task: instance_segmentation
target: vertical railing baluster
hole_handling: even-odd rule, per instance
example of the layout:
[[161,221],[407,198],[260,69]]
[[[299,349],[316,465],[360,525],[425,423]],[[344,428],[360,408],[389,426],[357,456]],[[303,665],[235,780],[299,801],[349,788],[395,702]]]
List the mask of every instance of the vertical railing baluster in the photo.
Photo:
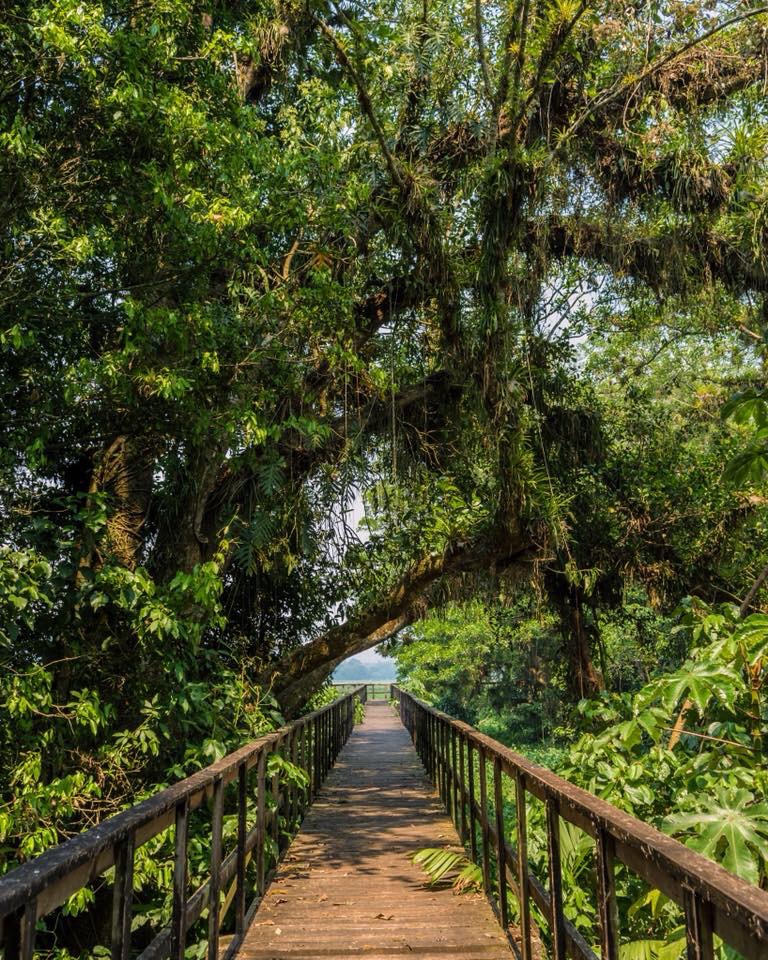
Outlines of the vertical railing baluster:
[[465,768],[465,756],[467,752],[465,749],[466,735],[461,730],[458,734],[459,758],[459,783],[460,805],[460,824],[459,831],[462,842],[466,845],[468,837],[467,798]]
[[438,790],[442,801],[446,803],[445,788],[445,766],[444,743],[444,725],[441,719],[437,719],[438,745],[439,769],[440,786]]
[[317,716],[312,719],[313,755],[312,760],[313,764],[312,785],[312,797],[315,799],[319,791],[320,783],[321,749],[320,740],[320,718]]
[[433,774],[432,778],[436,791],[440,794],[440,757],[439,724],[436,716],[430,714],[431,732],[430,737],[432,745],[433,763]]
[[[293,778],[289,783],[289,811],[290,831],[297,829],[298,813],[298,785]],[[291,731],[290,742],[290,761],[295,768],[298,764],[298,730],[295,726]]]
[[187,907],[187,853],[189,810],[189,801],[186,797],[182,802],[178,803],[175,810],[175,850],[173,884],[173,901],[171,925],[171,938],[170,954],[171,960],[184,960],[186,945]]
[[320,783],[322,784],[325,780],[325,776],[328,771],[328,713],[323,713],[320,717],[320,728],[322,732],[320,738]]
[[331,737],[329,712],[327,710],[323,715],[323,727],[324,731],[323,750],[323,781],[326,779],[329,767],[330,747]]
[[436,724],[436,719],[431,713],[429,716],[429,734],[431,762],[431,779],[437,790],[438,766],[437,741]]
[[432,783],[434,783],[434,744],[432,718],[430,714],[425,714],[425,738],[427,758],[427,773]]
[[471,738],[467,737],[467,761],[469,805],[470,845],[471,857],[474,862],[477,862],[478,858],[477,838],[476,834],[477,824],[477,816],[475,806],[475,782],[474,759],[474,745]]
[[134,861],[134,834],[130,833],[117,847],[115,859],[115,879],[113,891],[111,942],[111,960],[127,960],[130,954]]
[[442,798],[447,810],[450,812],[449,774],[449,757],[448,734],[448,725],[442,717],[440,721],[441,737],[441,752],[442,774]]
[[5,960],[32,960],[35,942],[37,915],[37,899],[33,898],[24,906],[6,917],[3,924],[3,936],[4,956]]
[[596,833],[597,894],[601,939],[601,960],[618,960],[619,948],[618,914],[616,896],[614,854],[614,839],[602,829],[598,827]]
[[266,870],[265,866],[266,856],[265,846],[266,842],[266,757],[267,753],[266,748],[262,748],[259,754],[257,765],[256,841],[256,890],[259,897],[264,896]]
[[527,813],[525,787],[523,775],[518,771],[515,776],[516,822],[517,864],[517,877],[519,896],[519,909],[520,943],[521,960],[532,960],[530,902],[530,889],[527,846]]
[[327,716],[324,712],[320,717],[320,784],[324,783],[326,772],[327,744]]
[[[275,845],[276,857],[279,850],[280,834],[280,815],[281,797],[279,767],[275,765],[274,772],[271,778],[271,789],[273,814],[271,828],[272,839]],[[282,738],[278,737],[274,742],[273,747],[273,753],[277,758],[282,744]]]
[[245,889],[246,855],[245,849],[247,830],[246,816],[247,806],[247,774],[246,765],[243,761],[238,767],[237,820],[236,877],[235,904],[235,931],[238,938],[244,934],[245,922],[245,901],[246,893]]
[[561,865],[560,842],[560,830],[558,802],[556,796],[548,796],[546,802],[546,812],[551,916],[550,929],[552,944],[552,960],[565,960],[566,956],[565,947],[565,919],[563,909],[562,870]]
[[442,797],[442,771],[440,751],[440,725],[437,717],[433,716],[432,721],[433,732],[432,733],[434,748],[434,758],[435,768],[434,781],[436,792]]
[[502,788],[502,775],[501,760],[499,756],[494,756],[493,767],[494,790],[495,823],[497,835],[497,875],[499,918],[502,929],[506,931],[509,922],[507,890],[505,834],[504,812]]
[[488,818],[486,755],[485,747],[480,744],[478,748],[479,764],[480,797],[481,832],[482,850],[482,860],[483,882],[486,892],[491,896],[490,851],[490,832]]
[[457,831],[460,831],[461,806],[460,806],[457,749],[457,732],[451,723],[449,727],[450,751],[451,783],[452,809],[452,818]]
[[683,889],[686,934],[687,960],[713,960],[714,954],[712,923],[712,907],[692,890],[687,887]]
[[219,927],[220,921],[219,914],[222,852],[223,808],[223,779],[219,777],[214,781],[213,792],[211,838],[211,849],[209,895],[208,941],[207,960],[217,960],[219,944]]

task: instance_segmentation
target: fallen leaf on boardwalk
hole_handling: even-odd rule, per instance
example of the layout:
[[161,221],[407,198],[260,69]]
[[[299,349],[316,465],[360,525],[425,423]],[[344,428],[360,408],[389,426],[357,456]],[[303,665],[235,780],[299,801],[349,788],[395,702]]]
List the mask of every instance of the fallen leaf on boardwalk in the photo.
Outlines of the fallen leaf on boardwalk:
[[264,920],[266,921],[261,921],[257,923],[253,924],[253,926],[272,925],[276,924],[274,920]]
[[285,898],[280,897],[282,898],[278,898],[275,902],[275,904],[283,904],[288,902],[289,901]]
[[276,935],[280,935],[282,932],[281,928],[277,927],[276,926],[275,933]]
[[394,919],[394,915],[384,915],[383,913],[379,913],[375,918],[376,919],[386,920],[390,920]]

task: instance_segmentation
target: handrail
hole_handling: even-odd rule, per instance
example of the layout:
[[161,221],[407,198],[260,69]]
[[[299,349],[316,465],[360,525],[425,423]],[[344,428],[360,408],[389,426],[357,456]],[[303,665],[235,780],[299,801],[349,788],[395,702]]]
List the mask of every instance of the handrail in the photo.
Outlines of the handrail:
[[[138,960],[183,960],[187,931],[211,902],[219,905],[222,889],[234,880],[235,935],[226,952],[227,959],[235,952],[271,878],[265,872],[265,849],[268,825],[278,849],[286,844],[278,829],[281,811],[297,824],[306,806],[310,803],[353,728],[355,696],[365,700],[365,688],[358,688],[316,711],[246,745],[213,764],[18,867],[0,879],[0,944],[4,945],[5,960],[32,960],[36,922],[114,865],[116,869],[113,899],[111,950],[112,960],[129,960],[134,851],[169,826],[175,823],[175,849],[172,916],[170,924],[157,934]],[[187,849],[189,814],[209,798],[212,802],[210,879],[190,895],[187,889]],[[268,754],[281,751],[308,771],[309,784],[305,792],[292,783],[284,789],[275,775],[267,785],[266,768]],[[237,779],[237,844],[224,858],[222,838],[224,787]],[[219,958],[219,908],[209,910],[208,960]],[[257,767],[256,822],[249,831],[247,823],[248,772]],[[246,908],[246,865],[251,854],[256,858],[256,888],[253,902]],[[275,804],[272,812],[265,809],[268,788]]]
[[[765,960],[768,955],[768,894],[672,838],[540,766],[395,686],[393,690],[402,720],[461,837],[470,848],[473,861],[482,863],[484,886],[502,928],[509,934],[508,890],[512,890],[519,904],[519,919],[513,943],[521,960],[531,960],[534,929],[529,910],[533,900],[549,924],[552,960],[596,960],[591,947],[564,915],[560,852],[560,818],[576,826],[596,840],[597,910],[600,922],[602,960],[618,960],[620,935],[616,902],[615,867],[617,860],[684,909],[688,960],[712,960],[714,953],[713,933],[748,960]],[[545,802],[548,852],[548,888],[533,875],[527,860],[526,793]],[[513,780],[515,793],[515,845],[508,843],[502,796],[502,775]],[[489,761],[493,764],[493,824],[490,820],[486,768]],[[491,859],[496,867],[496,893],[491,886]],[[475,782],[474,753],[478,759],[479,799]]]

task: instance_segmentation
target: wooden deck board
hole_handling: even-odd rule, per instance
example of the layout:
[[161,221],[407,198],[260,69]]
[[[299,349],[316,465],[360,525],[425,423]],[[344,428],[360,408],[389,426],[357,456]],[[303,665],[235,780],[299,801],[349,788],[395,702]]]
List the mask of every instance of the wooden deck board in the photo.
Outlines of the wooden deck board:
[[422,847],[459,844],[455,829],[440,805],[403,727],[388,704],[368,703],[365,724],[356,728],[293,842],[246,935],[237,957],[241,960],[268,960],[357,957],[375,960],[403,955],[428,960],[447,957],[463,960],[504,960],[513,955],[484,895],[457,895],[452,891],[427,888],[423,872],[409,861],[409,855]]

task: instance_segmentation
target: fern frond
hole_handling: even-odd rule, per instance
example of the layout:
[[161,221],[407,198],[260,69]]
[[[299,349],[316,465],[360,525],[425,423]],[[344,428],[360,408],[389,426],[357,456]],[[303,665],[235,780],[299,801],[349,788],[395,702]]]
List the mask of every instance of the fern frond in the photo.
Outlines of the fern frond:
[[430,886],[441,882],[450,883],[457,891],[462,892],[479,889],[482,885],[482,874],[480,868],[470,860],[463,853],[444,848],[423,848],[411,856],[412,861],[419,866],[428,874]]

